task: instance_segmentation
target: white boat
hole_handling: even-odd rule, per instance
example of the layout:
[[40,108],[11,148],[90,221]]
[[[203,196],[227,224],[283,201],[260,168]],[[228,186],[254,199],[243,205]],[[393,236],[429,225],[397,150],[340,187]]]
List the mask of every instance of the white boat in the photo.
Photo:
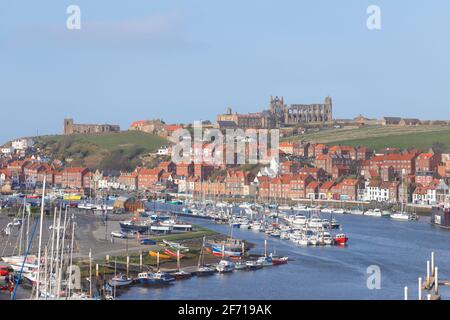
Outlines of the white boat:
[[323,232],[323,233],[320,238],[320,242],[325,245],[330,245],[334,244],[334,240],[329,232]]
[[263,256],[258,258],[256,263],[259,265],[264,266],[271,266],[273,265],[272,260],[273,259],[269,256]]
[[333,213],[338,214],[345,214],[345,210],[341,208],[342,209],[335,209],[334,208]]
[[127,277],[124,275],[118,275],[109,280],[109,285],[113,287],[117,287],[130,285],[132,283],[132,279]]
[[291,222],[293,226],[304,226],[306,224],[307,220],[306,216],[302,215],[296,215],[296,216],[292,218]]
[[395,220],[400,220],[405,221],[412,220],[410,215],[405,213],[394,213],[390,215],[390,219],[391,218]]
[[329,221],[324,219],[316,218],[311,218],[307,223],[309,227],[314,228],[328,228],[329,226]]
[[364,215],[367,216],[377,217],[381,217],[382,215],[381,210],[379,209],[371,209],[367,211],[366,211]]
[[216,267],[216,270],[220,273],[226,273],[231,272],[235,270],[235,265],[233,262],[226,260],[221,260]]
[[259,222],[254,222],[250,224],[250,229],[254,230],[259,231],[261,227],[261,223]]
[[351,209],[350,214],[355,215],[364,215],[366,214],[363,210],[355,209],[356,210],[352,210]]
[[37,264],[37,257],[34,255],[28,255],[25,260],[25,256],[9,256],[0,258],[5,262],[5,263],[13,265],[20,265],[25,261],[26,264]]
[[390,217],[392,213],[389,211],[385,210],[384,209],[381,213],[383,217]]
[[324,208],[320,211],[323,213],[332,213],[335,211],[333,209],[329,208]]

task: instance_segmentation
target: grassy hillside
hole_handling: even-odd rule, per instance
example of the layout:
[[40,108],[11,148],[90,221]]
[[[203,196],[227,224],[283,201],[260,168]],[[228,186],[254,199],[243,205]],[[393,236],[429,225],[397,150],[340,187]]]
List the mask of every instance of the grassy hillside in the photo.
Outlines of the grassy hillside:
[[299,139],[311,142],[318,142],[328,144],[342,144],[356,146],[360,145],[376,149],[387,147],[398,147],[403,148],[416,147],[426,149],[437,143],[442,143],[446,148],[450,148],[450,126],[431,126],[404,127],[398,126],[374,126],[358,128],[348,128],[324,130],[319,132],[309,133],[292,138],[291,136],[288,140]]
[[140,156],[147,153],[155,151],[162,145],[168,144],[167,140],[158,136],[141,132],[133,131],[123,131],[125,132],[100,134],[66,135],[44,136],[35,138],[37,144],[47,154],[55,158],[66,161],[71,159],[73,165],[83,165],[94,169],[99,168],[106,169],[127,170],[132,169],[140,163]]
[[388,136],[374,137],[337,141],[331,144],[344,144],[352,146],[360,146],[360,145],[375,149],[379,149],[387,147],[396,147],[404,149],[414,147],[425,150],[436,144],[440,144],[447,149],[450,149],[450,129],[444,131],[412,133],[406,134]]

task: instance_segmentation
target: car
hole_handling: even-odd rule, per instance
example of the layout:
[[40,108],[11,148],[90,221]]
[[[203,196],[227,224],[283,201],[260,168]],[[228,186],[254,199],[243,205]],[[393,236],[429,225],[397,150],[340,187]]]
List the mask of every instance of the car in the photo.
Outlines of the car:
[[112,231],[111,234],[112,237],[125,239],[126,237],[127,239],[127,234],[124,233],[120,231]]
[[141,241],[140,239],[140,244],[143,245],[156,245],[156,241],[149,239],[142,239]]

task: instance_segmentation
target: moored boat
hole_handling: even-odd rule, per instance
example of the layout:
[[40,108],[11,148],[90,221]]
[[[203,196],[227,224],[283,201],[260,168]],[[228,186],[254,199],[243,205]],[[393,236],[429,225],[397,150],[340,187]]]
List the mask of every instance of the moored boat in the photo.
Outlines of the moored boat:
[[227,260],[221,260],[216,267],[216,270],[220,273],[229,273],[235,270],[235,263],[232,262]]
[[125,275],[118,275],[109,280],[109,285],[113,287],[119,287],[126,286],[131,284],[133,280]]
[[348,238],[345,234],[341,233],[339,234],[337,234],[334,238],[335,243],[339,245],[346,245],[347,241],[348,243]]
[[177,280],[187,279],[192,277],[192,273],[184,271],[185,270],[182,270],[172,273],[173,277]]
[[275,265],[287,264],[288,262],[288,257],[276,257],[272,256],[272,264]]

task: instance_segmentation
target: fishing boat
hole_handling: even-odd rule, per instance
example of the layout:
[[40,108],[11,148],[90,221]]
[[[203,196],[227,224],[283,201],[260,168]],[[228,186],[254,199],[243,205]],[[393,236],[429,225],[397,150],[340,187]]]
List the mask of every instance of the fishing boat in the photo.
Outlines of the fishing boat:
[[269,256],[262,256],[257,259],[256,263],[262,266],[269,266],[273,265],[272,258]]
[[125,275],[121,275],[121,274],[117,276],[116,276],[109,280],[109,285],[113,287],[120,287],[127,286],[131,284],[133,280]]
[[155,277],[153,273],[149,272],[143,272],[138,274],[138,279],[139,283],[147,285],[164,285],[169,283],[167,282],[165,282],[161,277],[157,278]]
[[235,270],[235,263],[232,262],[228,260],[221,260],[216,267],[216,270],[220,273],[229,273]]
[[245,261],[239,261],[235,263],[235,270],[245,270],[247,269],[247,265]]
[[339,234],[337,234],[334,238],[335,243],[339,245],[346,245],[347,241],[348,243],[348,238],[345,234],[341,233]]
[[339,229],[340,227],[340,222],[339,224],[336,220],[332,219],[329,225],[330,229]]
[[263,266],[256,261],[250,260],[251,261],[246,261],[246,265],[248,270],[255,270],[263,268],[261,267]]
[[176,280],[175,277],[166,272],[157,271],[156,273],[153,273],[153,277],[154,279],[162,281],[165,284],[167,284],[172,282]]
[[280,257],[272,256],[272,264],[274,265],[278,265],[287,264],[288,262],[288,257]]

